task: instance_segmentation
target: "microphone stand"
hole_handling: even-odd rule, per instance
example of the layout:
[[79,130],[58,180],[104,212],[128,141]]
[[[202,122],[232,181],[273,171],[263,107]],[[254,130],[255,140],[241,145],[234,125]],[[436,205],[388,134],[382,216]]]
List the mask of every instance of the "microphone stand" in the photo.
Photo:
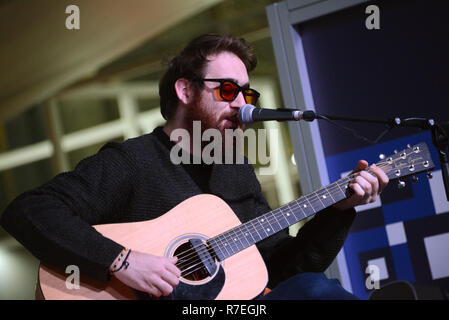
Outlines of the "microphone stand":
[[396,117],[387,119],[374,119],[358,118],[344,117],[332,115],[320,115],[308,110],[303,112],[304,116],[300,119],[310,122],[316,119],[333,120],[339,121],[360,122],[379,124],[385,124],[391,129],[396,127],[411,128],[418,128],[424,130],[430,130],[431,132],[433,145],[434,145],[438,152],[441,166],[443,180],[447,201],[449,201],[449,158],[448,154],[449,136],[449,122],[443,122],[439,124],[435,123],[434,119],[420,118],[415,117],[405,118]]

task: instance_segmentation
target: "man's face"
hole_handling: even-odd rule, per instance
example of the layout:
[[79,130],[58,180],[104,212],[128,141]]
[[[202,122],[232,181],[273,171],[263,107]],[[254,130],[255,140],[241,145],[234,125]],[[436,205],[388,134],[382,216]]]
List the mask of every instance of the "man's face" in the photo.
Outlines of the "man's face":
[[[200,120],[202,130],[213,128],[219,129],[223,137],[226,129],[244,129],[244,125],[239,122],[238,117],[239,109],[246,103],[241,91],[234,101],[224,101],[220,100],[218,89],[221,83],[215,82],[204,81],[204,87],[196,97],[189,109],[188,121]],[[204,76],[205,79],[228,79],[232,80],[242,87],[249,86],[249,77],[244,63],[235,54],[228,52],[224,52],[219,54],[208,57],[208,62],[205,69]]]

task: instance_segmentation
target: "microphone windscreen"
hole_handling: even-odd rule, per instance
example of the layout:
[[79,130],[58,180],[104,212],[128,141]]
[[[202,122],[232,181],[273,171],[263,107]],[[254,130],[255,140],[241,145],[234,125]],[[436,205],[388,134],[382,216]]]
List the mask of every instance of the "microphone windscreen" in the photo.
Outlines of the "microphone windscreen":
[[250,104],[246,104],[240,108],[238,115],[239,119],[241,123],[247,125],[247,124],[251,124],[253,123],[252,114],[253,111],[256,107]]

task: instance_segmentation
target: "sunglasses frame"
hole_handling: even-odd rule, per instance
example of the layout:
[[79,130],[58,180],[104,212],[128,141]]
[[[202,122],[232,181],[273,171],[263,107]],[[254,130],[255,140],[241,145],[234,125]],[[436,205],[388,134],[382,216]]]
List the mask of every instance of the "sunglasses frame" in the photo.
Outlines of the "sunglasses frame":
[[[251,90],[253,94],[251,95],[254,96],[255,94],[255,100],[254,105],[256,104],[260,96],[260,94],[257,90],[250,88],[243,88],[234,81],[229,79],[223,78],[225,79],[217,79],[205,78],[201,79],[197,79],[201,81],[216,82],[220,82],[219,91],[220,98],[224,101],[231,102],[235,100],[241,91],[243,95],[245,100],[245,102],[249,103],[246,100],[245,91],[247,90]],[[236,93],[235,93],[233,98],[231,100],[223,97],[222,92],[223,85],[225,82],[229,82],[237,87]]]

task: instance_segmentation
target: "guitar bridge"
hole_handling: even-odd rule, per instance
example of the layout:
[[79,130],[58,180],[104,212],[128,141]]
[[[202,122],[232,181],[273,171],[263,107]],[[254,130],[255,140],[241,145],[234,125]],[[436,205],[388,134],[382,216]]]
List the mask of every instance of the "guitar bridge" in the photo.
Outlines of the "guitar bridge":
[[211,254],[207,246],[203,243],[201,239],[190,239],[189,242],[191,246],[192,249],[196,254],[198,258],[198,264],[202,264],[203,270],[207,272],[207,276],[211,276],[216,272],[217,266],[214,258]]

